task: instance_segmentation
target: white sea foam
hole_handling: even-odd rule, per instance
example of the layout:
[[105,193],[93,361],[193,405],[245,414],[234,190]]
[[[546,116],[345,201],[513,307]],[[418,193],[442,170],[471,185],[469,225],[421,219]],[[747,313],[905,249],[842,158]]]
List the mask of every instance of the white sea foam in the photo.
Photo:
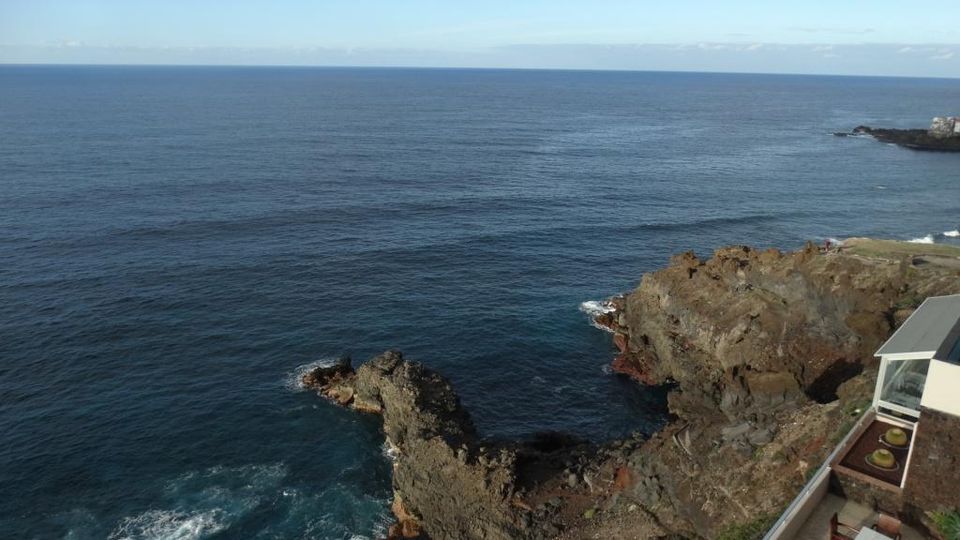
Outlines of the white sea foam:
[[960,237],[960,230],[952,230],[943,232],[944,237],[948,237],[955,238]]
[[381,451],[382,451],[382,455],[386,457],[391,463],[395,463],[399,457],[400,453],[399,449],[393,445],[389,441],[385,441],[382,446]]
[[303,376],[310,371],[318,367],[330,367],[336,364],[338,359],[333,357],[326,357],[308,363],[297,366],[294,370],[286,375],[284,379],[284,386],[291,391],[305,391],[302,381]]
[[180,511],[160,510],[151,510],[133,517],[124,518],[117,527],[108,537],[111,540],[188,540],[199,539],[216,533],[226,528],[226,513],[220,509],[192,513]]
[[844,245],[844,240],[838,238],[832,237],[820,237],[822,240],[829,241],[832,247],[840,247]]
[[597,323],[595,320],[598,316],[616,311],[615,305],[608,301],[601,301],[589,300],[581,303],[579,307],[580,311],[588,315],[592,326],[601,330],[612,332],[611,329]]
[[600,301],[590,300],[581,303],[579,308],[579,310],[592,316],[596,316],[607,313],[610,313],[616,310],[615,306],[609,301]]
[[65,525],[68,529],[64,536],[64,540],[81,540],[95,537],[95,532],[100,528],[98,518],[90,511],[84,508],[76,508],[71,510],[57,514],[53,518],[53,522]]
[[205,538],[224,530],[279,492],[287,493],[280,486],[287,473],[286,466],[282,463],[233,467],[219,466],[185,473],[165,484],[162,499],[166,504],[120,520],[107,538],[114,540],[189,540]]
[[912,239],[907,241],[911,243],[924,244],[934,244],[934,238],[932,234],[925,235],[927,236]]
[[[391,512],[384,511],[382,512],[379,520],[374,526],[370,537],[365,537],[358,535],[361,538],[386,538],[388,535],[389,527],[394,523],[394,517]],[[382,502],[382,506],[385,507],[389,506],[391,500],[386,500]]]

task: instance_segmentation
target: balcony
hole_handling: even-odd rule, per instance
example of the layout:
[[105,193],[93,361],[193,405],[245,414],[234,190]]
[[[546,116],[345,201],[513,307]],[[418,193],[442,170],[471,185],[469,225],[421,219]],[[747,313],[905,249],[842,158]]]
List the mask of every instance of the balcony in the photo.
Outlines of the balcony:
[[[819,503],[804,523],[792,538],[796,540],[831,540],[831,534],[830,525],[832,517],[836,514],[841,525],[840,530],[842,535],[854,539],[865,537],[869,535],[865,530],[870,529],[879,521],[880,514],[868,507],[828,492]],[[926,537],[910,526],[900,525],[901,540],[921,540]],[[883,535],[878,538],[891,538]],[[880,533],[873,533],[875,538]]]

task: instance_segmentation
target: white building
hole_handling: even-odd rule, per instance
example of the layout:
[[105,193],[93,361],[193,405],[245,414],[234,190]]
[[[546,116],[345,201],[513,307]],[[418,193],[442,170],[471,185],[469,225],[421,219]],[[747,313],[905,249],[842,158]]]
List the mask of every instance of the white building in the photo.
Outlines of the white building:
[[919,420],[922,406],[960,417],[960,295],[927,298],[877,352],[881,362],[873,403],[878,411],[900,415]]
[[938,137],[948,137],[958,135],[960,135],[960,117],[954,117],[937,117],[933,118],[931,125],[928,131],[931,136]]
[[[960,390],[960,295],[927,298],[877,352],[880,364],[872,405],[838,445],[767,534],[764,540],[804,540],[808,538],[892,539],[899,538],[906,540],[922,538],[924,528],[930,526],[928,511],[960,510]],[[884,467],[866,462],[866,458],[882,449],[891,458],[892,466]],[[892,444],[884,437],[895,429],[906,443]],[[881,524],[895,524],[896,532],[885,533]]]

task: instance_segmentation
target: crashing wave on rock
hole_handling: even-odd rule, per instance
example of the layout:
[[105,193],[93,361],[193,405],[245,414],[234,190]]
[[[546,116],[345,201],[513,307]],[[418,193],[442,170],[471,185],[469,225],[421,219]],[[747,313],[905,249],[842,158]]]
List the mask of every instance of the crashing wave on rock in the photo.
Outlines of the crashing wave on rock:
[[618,309],[611,301],[607,300],[598,301],[594,300],[590,300],[581,303],[579,307],[580,311],[588,315],[590,319],[591,325],[598,329],[608,332],[613,332],[612,329],[599,323],[596,319],[603,315],[613,313]]
[[303,385],[303,376],[317,368],[324,368],[334,366],[338,362],[338,358],[334,357],[324,357],[317,360],[307,363],[299,365],[291,372],[287,373],[284,379],[284,387],[292,391],[298,392],[307,390],[307,386]]

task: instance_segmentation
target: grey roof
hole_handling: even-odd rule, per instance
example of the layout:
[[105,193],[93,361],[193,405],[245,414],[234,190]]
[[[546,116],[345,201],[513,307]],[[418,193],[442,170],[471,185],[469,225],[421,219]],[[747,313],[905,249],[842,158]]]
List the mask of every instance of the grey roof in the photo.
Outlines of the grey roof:
[[948,296],[932,297],[927,298],[878,351],[876,355],[886,355],[930,352],[930,357],[948,354],[960,335],[960,294]]

